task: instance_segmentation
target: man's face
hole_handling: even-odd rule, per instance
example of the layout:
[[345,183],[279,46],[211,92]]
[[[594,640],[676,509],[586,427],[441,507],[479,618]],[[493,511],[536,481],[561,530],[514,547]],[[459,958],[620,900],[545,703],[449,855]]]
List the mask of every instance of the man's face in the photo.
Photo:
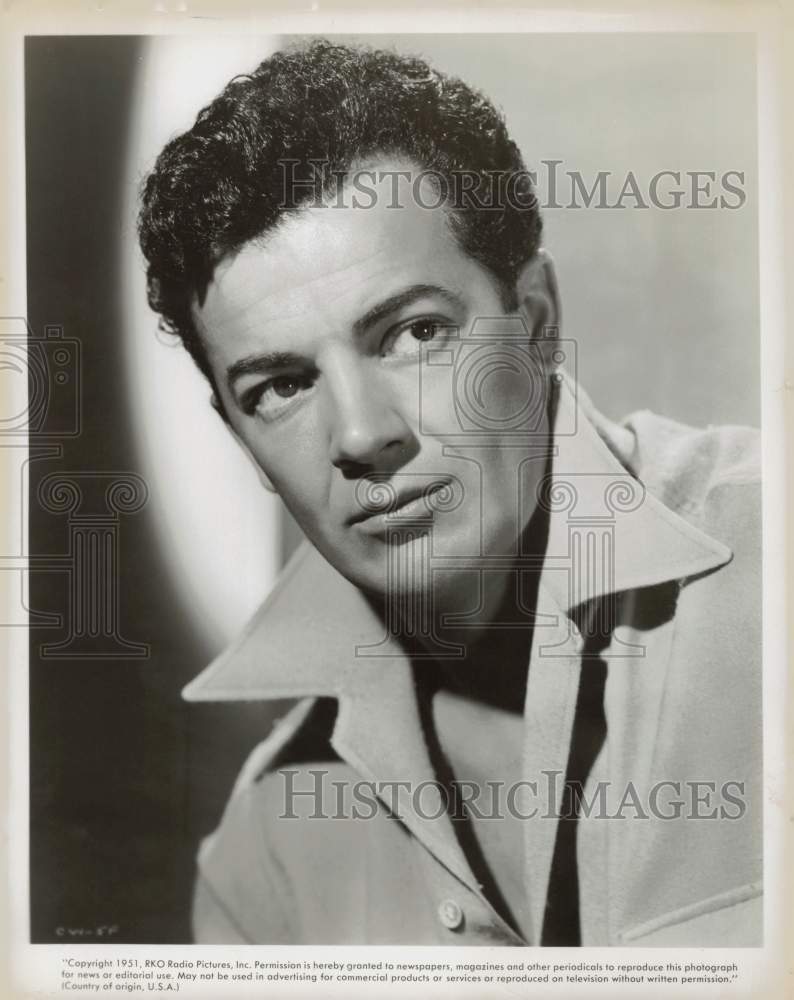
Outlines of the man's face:
[[[301,210],[260,241],[253,242],[218,267],[196,319],[229,424],[314,544],[345,577],[368,591],[428,588],[428,543],[434,566],[447,566],[432,581],[439,592],[461,580],[461,568],[477,566],[482,557],[514,554],[517,536],[534,508],[534,486],[543,469],[542,459],[526,460],[530,452],[546,442],[545,392],[547,384],[537,366],[521,367],[529,338],[518,319],[506,320],[499,288],[490,273],[464,253],[451,235],[444,210],[428,209],[407,198],[395,209],[390,187],[384,182],[373,207],[312,207]],[[433,204],[438,198],[428,189],[422,203]],[[516,434],[517,414],[528,431]]]

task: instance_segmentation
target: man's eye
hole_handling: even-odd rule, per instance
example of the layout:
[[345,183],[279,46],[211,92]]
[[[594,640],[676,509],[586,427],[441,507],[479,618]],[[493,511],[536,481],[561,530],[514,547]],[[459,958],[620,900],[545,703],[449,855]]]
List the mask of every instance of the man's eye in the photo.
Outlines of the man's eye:
[[300,387],[299,379],[292,376],[281,376],[272,380],[269,387],[277,396],[284,398],[289,398],[295,395],[299,391]]
[[384,353],[390,356],[409,357],[421,354],[422,345],[440,338],[449,325],[437,320],[429,318],[423,318],[399,329],[387,340]]
[[312,380],[306,375],[286,374],[273,377],[255,389],[252,411],[267,420],[279,415],[282,411],[288,408],[302,395],[312,387]]

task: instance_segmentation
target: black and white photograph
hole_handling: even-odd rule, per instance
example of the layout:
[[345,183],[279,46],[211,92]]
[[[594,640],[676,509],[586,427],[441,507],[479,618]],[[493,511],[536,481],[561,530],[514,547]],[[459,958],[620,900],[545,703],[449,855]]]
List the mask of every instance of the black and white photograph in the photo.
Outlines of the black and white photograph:
[[375,31],[363,17],[297,30],[233,20],[173,27],[181,12],[160,4],[165,28],[39,28],[16,38],[15,219],[19,252],[0,322],[4,407],[0,433],[10,517],[2,563],[9,656],[10,782],[16,789],[10,875],[14,942],[51,963],[37,995],[174,991],[190,996],[554,995],[599,988],[610,996],[705,990],[715,997],[753,995],[779,939],[780,843],[785,687],[781,496],[782,398],[766,403],[782,341],[768,223],[778,165],[769,157],[767,34],[729,18],[708,28],[536,29],[528,17],[478,30],[451,15]]

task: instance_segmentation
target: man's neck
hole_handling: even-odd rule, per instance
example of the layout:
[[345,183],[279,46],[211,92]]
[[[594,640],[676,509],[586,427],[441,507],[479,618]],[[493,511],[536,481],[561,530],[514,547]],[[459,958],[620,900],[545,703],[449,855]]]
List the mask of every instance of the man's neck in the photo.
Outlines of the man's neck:
[[526,526],[520,550],[534,554],[533,569],[526,569],[515,564],[498,578],[490,574],[476,615],[466,617],[465,624],[460,621],[460,608],[446,607],[441,603],[435,608],[433,641],[435,646],[462,647],[463,655],[459,658],[438,657],[437,676],[445,688],[484,703],[522,713],[533,633],[533,611],[536,607],[542,560],[548,536],[548,514],[538,508]]

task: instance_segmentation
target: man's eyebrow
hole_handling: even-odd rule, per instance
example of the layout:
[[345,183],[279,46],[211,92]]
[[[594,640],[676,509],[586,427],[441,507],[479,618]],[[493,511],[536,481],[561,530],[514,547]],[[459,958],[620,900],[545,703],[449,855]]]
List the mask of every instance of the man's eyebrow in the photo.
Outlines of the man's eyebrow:
[[415,284],[390,296],[372,307],[366,314],[355,322],[353,326],[353,334],[360,335],[390,314],[411,305],[417,300],[431,296],[437,296],[443,298],[451,307],[462,308],[463,304],[462,299],[455,293],[441,286],[428,284]]
[[[423,298],[434,296],[442,297],[451,307],[463,308],[462,299],[455,293],[441,286],[429,284],[414,284],[388,297],[375,305],[353,324],[353,333],[358,336],[392,313],[400,310]],[[226,377],[228,388],[233,391],[234,383],[245,375],[267,374],[282,368],[301,366],[305,363],[306,359],[292,352],[270,352],[246,356],[234,362],[227,368]]]
[[290,352],[272,352],[268,353],[249,355],[236,361],[227,368],[226,376],[228,388],[232,391],[235,382],[244,375],[255,374],[265,374],[281,368],[299,366],[305,363],[305,358]]

